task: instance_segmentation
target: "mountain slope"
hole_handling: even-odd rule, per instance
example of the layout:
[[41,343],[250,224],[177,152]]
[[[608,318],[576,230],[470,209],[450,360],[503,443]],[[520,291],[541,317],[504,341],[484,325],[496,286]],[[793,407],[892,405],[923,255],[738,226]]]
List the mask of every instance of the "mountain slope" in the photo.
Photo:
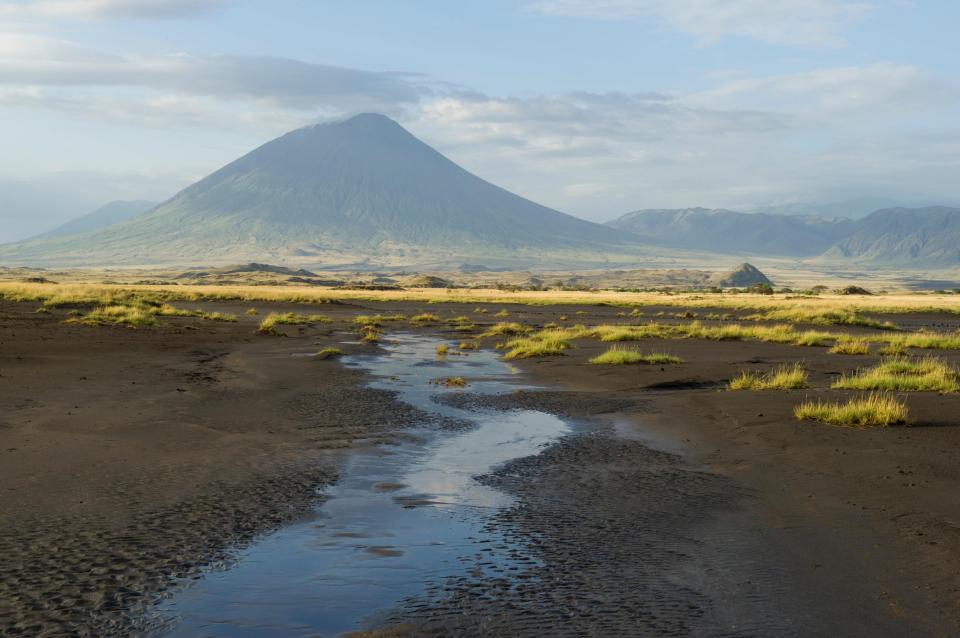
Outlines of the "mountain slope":
[[302,263],[422,263],[471,255],[505,259],[532,258],[554,252],[596,253],[610,247],[627,248],[620,232],[549,209],[495,186],[465,171],[384,116],[366,113],[342,122],[302,128],[273,140],[197,182],[148,213],[74,241],[36,251],[29,244],[0,249],[0,259],[59,259],[74,263],[231,263],[251,261],[277,262],[294,259]]
[[745,213],[722,209],[691,208],[687,209],[657,209],[634,211],[608,223],[611,227],[644,236],[657,245],[694,250],[706,250],[722,253],[782,256],[813,256],[819,254],[852,231],[856,223],[843,219],[830,219],[808,216],[791,216],[757,213]]
[[140,200],[128,201],[118,200],[109,203],[91,212],[63,224],[47,232],[40,234],[36,238],[53,238],[70,236],[103,229],[141,214],[154,207],[157,203]]
[[937,206],[924,208],[892,208],[874,212],[859,222],[854,232],[825,252],[822,257],[827,260],[840,260],[914,267],[955,267],[960,265],[960,208]]

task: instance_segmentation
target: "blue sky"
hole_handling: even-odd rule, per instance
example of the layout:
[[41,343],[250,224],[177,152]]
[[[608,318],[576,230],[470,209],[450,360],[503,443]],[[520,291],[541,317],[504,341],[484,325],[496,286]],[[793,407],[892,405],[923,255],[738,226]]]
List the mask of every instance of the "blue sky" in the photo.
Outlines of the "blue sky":
[[868,196],[918,203],[960,201],[960,47],[955,40],[960,4],[943,0],[488,0],[481,2],[422,1],[88,0],[0,0],[0,135],[6,150],[0,163],[0,241],[24,237],[114,198],[161,199],[263,142],[297,126],[367,110],[385,112],[469,170],[531,199],[590,219],[605,220],[636,208],[696,206],[746,208],[799,201],[825,201]]

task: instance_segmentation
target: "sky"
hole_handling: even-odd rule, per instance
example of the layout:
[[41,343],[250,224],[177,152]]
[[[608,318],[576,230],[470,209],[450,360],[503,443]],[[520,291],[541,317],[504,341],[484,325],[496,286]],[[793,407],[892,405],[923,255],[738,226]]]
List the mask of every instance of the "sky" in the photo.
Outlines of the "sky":
[[744,209],[780,204],[876,197],[917,204],[960,203],[960,46],[956,40],[960,3],[948,0],[343,0],[0,0],[0,241],[16,240],[42,231],[117,198],[160,200],[289,129],[369,111],[387,114],[466,169],[532,200],[588,219],[604,221],[639,208],[722,207]]

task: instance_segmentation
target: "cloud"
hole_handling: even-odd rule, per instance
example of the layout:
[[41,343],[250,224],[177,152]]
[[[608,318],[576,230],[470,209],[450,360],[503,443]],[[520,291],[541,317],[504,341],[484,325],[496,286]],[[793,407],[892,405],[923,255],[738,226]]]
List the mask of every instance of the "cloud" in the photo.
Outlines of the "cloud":
[[0,18],[14,19],[45,18],[68,18],[91,19],[118,18],[151,19],[169,19],[190,17],[233,4],[230,0],[28,0],[24,2],[6,2],[0,6]]
[[[226,100],[240,98],[287,109],[341,111],[368,109],[395,112],[400,105],[415,103],[433,91],[425,77],[414,74],[366,71],[304,62],[285,58],[229,55],[199,56],[183,54],[156,56],[123,55],[100,51],[63,40],[28,34],[0,33],[0,87],[43,87],[76,90],[99,88],[130,88],[153,91],[168,95],[201,96]],[[52,106],[59,102],[48,90]]]
[[871,3],[847,0],[543,0],[526,5],[529,10],[546,15],[613,20],[643,19],[653,21],[666,30],[694,36],[703,44],[711,44],[730,36],[746,38],[773,44],[830,47],[844,46],[845,42],[843,35],[849,26],[863,19],[876,7]]
[[168,154],[187,154],[202,134],[208,142],[218,130],[228,131],[234,147],[205,157],[212,165],[230,158],[236,148],[250,147],[286,130],[321,119],[366,110],[386,112],[471,171],[534,200],[597,220],[640,207],[708,206],[747,207],[782,201],[881,194],[893,196],[907,184],[918,192],[945,193],[956,170],[957,128],[952,115],[960,104],[960,88],[918,66],[889,63],[818,68],[798,73],[757,76],[738,70],[703,79],[710,87],[692,92],[573,92],[536,95],[487,95],[416,73],[360,70],[275,57],[194,55],[125,55],[40,35],[0,34],[0,105],[37,119],[42,110],[124,127],[129,131],[192,127],[197,135],[163,135]]

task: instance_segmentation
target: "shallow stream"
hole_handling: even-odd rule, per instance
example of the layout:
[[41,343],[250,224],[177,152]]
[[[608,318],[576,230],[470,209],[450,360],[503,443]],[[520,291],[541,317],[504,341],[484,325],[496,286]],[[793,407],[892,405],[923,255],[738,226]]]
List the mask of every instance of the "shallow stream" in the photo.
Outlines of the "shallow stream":
[[326,498],[312,517],[277,531],[244,550],[233,568],[211,572],[164,603],[159,613],[175,621],[171,636],[334,636],[361,628],[408,597],[419,596],[448,577],[479,569],[498,575],[514,576],[528,566],[511,560],[511,543],[487,525],[494,513],[510,504],[510,497],[474,480],[509,460],[531,455],[569,431],[567,424],[551,415],[533,411],[493,412],[463,410],[436,403],[430,398],[438,393],[465,391],[436,385],[438,378],[464,377],[469,393],[504,393],[521,387],[515,371],[490,351],[472,351],[456,356],[437,357],[436,346],[445,341],[419,335],[396,335],[384,344],[384,355],[344,357],[343,363],[374,374],[373,386],[398,391],[401,399],[428,413],[470,421],[474,426],[459,431],[423,432],[425,441],[388,446],[352,455],[335,484],[324,492]]

